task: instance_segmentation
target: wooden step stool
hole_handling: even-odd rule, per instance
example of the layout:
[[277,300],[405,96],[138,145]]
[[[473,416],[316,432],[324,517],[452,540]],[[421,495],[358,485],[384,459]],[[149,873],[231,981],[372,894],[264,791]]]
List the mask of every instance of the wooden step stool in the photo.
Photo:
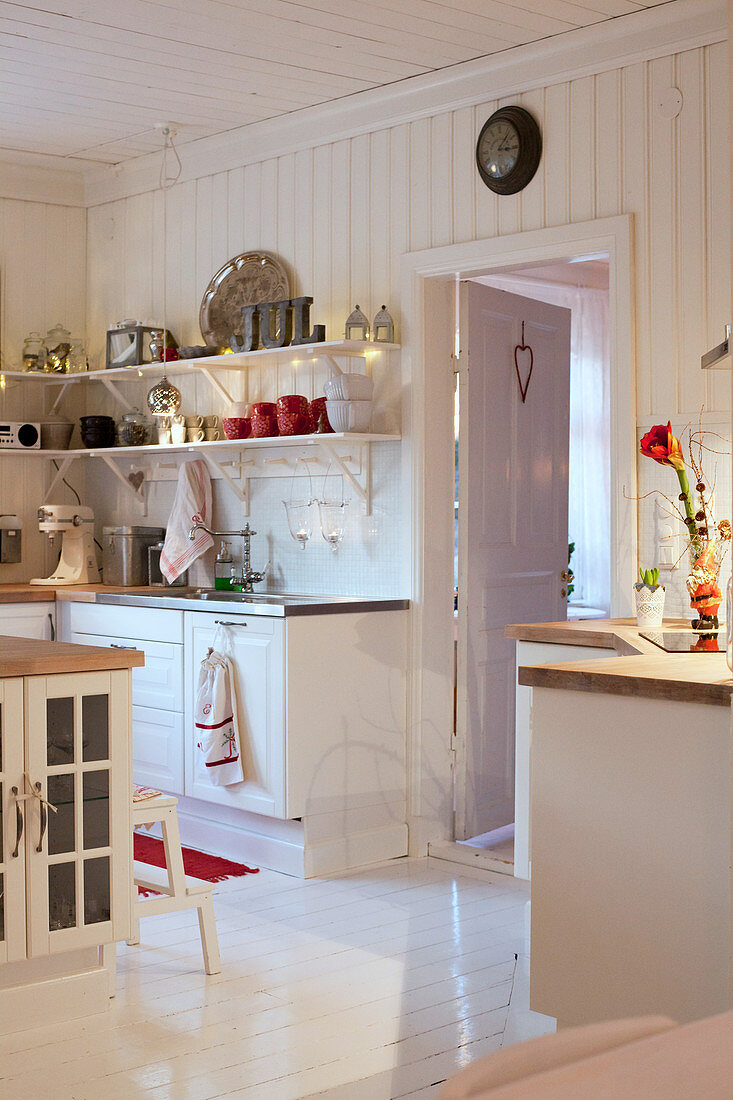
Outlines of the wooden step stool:
[[[221,970],[219,947],[212,900],[214,888],[212,883],[185,875],[177,816],[177,797],[163,795],[132,803],[132,828],[160,821],[165,855],[166,867],[160,868],[135,860],[133,866],[131,938],[127,941],[131,946],[140,943],[139,919],[143,917],[193,908],[197,909],[205,969],[207,974],[218,974]],[[139,897],[138,887],[155,891],[160,895],[148,898]]]

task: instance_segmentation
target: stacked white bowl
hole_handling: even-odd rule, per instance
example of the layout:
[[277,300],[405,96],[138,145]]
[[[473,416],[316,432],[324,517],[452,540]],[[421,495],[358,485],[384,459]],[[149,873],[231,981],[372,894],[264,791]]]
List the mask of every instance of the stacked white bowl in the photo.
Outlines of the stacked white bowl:
[[368,376],[356,373],[342,374],[325,381],[324,390],[329,423],[335,432],[368,432],[371,420],[372,406],[373,380]]

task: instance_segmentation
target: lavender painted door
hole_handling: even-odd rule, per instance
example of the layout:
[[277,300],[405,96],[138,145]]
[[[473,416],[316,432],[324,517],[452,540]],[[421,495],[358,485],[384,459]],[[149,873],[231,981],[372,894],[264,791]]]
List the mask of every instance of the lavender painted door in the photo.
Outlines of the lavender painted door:
[[568,527],[568,448],[570,351],[570,311],[475,283],[461,283],[459,393],[460,421],[459,470],[459,593],[456,764],[456,839],[465,839],[511,823],[514,819],[514,729],[515,695],[514,643],[504,637],[504,627],[511,622],[558,621],[566,618]]

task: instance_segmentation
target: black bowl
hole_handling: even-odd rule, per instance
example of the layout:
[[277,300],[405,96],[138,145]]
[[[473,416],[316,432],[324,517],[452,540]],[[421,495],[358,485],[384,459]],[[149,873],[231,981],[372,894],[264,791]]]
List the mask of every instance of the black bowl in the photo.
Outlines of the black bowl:
[[96,428],[103,428],[111,424],[114,424],[114,420],[112,417],[103,415],[92,415],[90,416],[84,416],[80,418],[80,422],[82,429],[95,427]]
[[95,449],[115,446],[115,436],[114,423],[110,427],[105,429],[101,428],[97,429],[82,430],[81,435],[82,442],[84,446],[90,449]]

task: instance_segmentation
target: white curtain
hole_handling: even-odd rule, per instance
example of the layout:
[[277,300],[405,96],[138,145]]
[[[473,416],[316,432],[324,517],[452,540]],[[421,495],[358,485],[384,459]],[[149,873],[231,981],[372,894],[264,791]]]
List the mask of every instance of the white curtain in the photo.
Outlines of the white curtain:
[[549,283],[519,276],[500,276],[482,277],[481,282],[520,295],[571,309],[570,432],[569,477],[569,541],[576,543],[572,563],[575,578],[571,602],[609,612],[610,605],[610,559],[609,367],[608,291]]

